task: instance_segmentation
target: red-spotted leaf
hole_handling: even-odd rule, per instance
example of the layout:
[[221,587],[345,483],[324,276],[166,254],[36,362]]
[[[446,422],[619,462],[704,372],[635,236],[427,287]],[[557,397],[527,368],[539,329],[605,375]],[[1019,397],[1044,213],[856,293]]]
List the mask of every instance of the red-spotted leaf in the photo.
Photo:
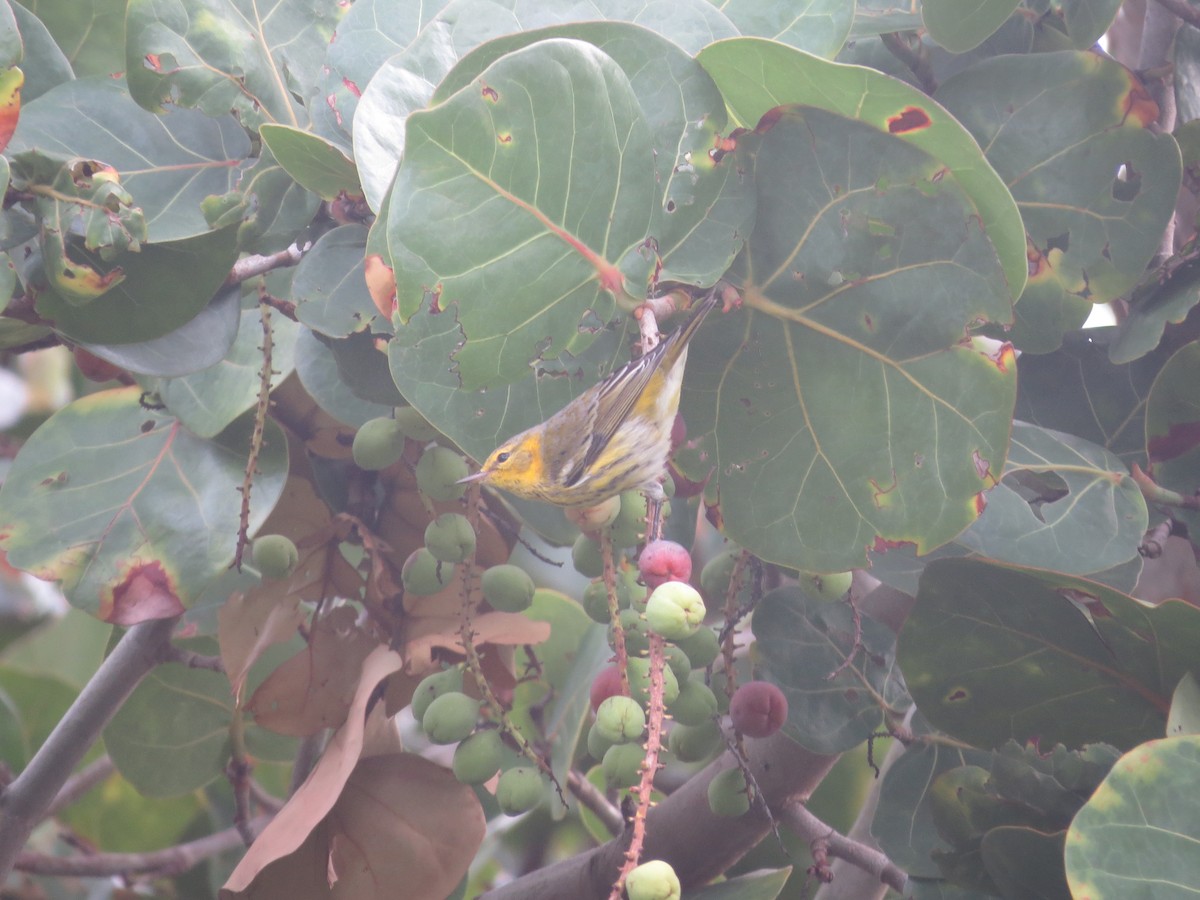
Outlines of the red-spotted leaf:
[[[234,554],[250,430],[243,420],[210,442],[188,433],[175,418],[144,403],[140,389],[126,388],[85,396],[54,415],[27,441],[9,471],[0,496],[0,544],[11,564],[48,580],[60,581],[72,603],[104,620],[123,625],[180,614],[231,562]],[[286,442],[280,430],[270,428],[265,452],[259,456],[251,503],[250,532],[256,531],[281,494],[286,466]]]

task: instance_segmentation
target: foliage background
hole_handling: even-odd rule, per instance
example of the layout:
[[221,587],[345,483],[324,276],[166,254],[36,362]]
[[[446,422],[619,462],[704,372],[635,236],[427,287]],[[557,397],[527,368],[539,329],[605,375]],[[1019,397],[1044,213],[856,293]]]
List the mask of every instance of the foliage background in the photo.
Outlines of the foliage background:
[[[1200,834],[1200,807],[1185,796],[1197,774],[1199,344],[1195,255],[1198,10],[1186,1],[593,0],[585,4],[453,0],[442,7],[391,0],[101,0],[0,3],[1,344],[23,400],[6,438],[0,545],[6,557],[4,648],[0,649],[0,759],[14,776],[0,803],[0,858],[13,891],[106,892],[69,874],[116,875],[181,896],[328,896],[327,860],[422,895],[602,892],[621,850],[548,792],[540,813],[503,827],[490,795],[459,786],[410,728],[396,732],[417,680],[441,661],[460,659],[462,592],[473,575],[426,599],[403,595],[400,568],[435,513],[462,509],[420,497],[412,472],[426,439],[410,439],[403,460],[377,475],[354,468],[349,441],[358,425],[407,405],[423,414],[444,444],[479,460],[506,436],[542,420],[625,359],[636,331],[627,313],[656,286],[702,289],[721,281],[738,300],[694,340],[681,410],[689,433],[677,456],[671,533],[702,563],[726,540],[753,555],[739,676],[776,682],[790,699],[786,739],[747,742],[792,855],[772,855],[771,823],[758,811],[736,825],[712,819],[702,796],[728,755],[698,771],[672,763],[666,781],[678,787],[650,819],[651,854],[670,858],[690,890],[727,869],[792,866],[791,895],[864,897],[862,867],[833,866],[834,883],[819,888],[798,803],[824,780],[823,816],[882,849],[915,896],[1126,896],[1149,858],[1168,881],[1200,885],[1195,863],[1177,847]],[[587,684],[608,656],[602,630],[577,605],[586,580],[539,563],[516,533],[558,563],[576,534],[558,511],[488,498],[474,566],[515,558],[545,587],[524,615],[477,610],[472,626],[485,674],[560,775],[588,768]],[[244,536],[282,532],[297,541],[301,565],[282,582],[236,566]],[[855,570],[854,605],[826,602],[796,573]],[[900,736],[876,781],[863,761],[863,745],[879,732]],[[46,617],[43,589],[20,572],[59,583],[70,610]],[[787,873],[768,870],[738,888],[776,896]],[[245,856],[241,831],[276,817]],[[1115,325],[1083,329],[1096,308],[1110,308]],[[347,874],[336,896],[375,896]],[[541,662],[538,678],[518,679],[530,651]]]

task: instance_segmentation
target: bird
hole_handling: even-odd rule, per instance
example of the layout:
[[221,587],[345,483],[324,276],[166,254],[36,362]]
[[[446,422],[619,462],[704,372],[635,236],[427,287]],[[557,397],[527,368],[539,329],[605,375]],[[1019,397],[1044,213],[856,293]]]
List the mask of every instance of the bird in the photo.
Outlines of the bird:
[[595,506],[626,491],[641,490],[655,503],[663,499],[662,479],[670,450],[671,431],[678,408],[689,343],[719,298],[715,288],[697,302],[688,320],[651,350],[614,371],[543,422],[504,441],[484,461],[479,470],[458,483],[482,483],[521,498],[537,500],[566,508]]

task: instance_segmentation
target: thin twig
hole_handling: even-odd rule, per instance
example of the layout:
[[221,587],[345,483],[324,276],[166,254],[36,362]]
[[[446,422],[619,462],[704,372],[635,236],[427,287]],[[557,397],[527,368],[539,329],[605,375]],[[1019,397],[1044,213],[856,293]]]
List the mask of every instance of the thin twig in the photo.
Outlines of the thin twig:
[[173,618],[144,622],[129,629],[83,689],[21,774],[0,793],[0,884],[4,880],[33,829],[41,820],[73,771],[104,728],[144,677],[162,662],[167,652],[170,635],[177,621]]
[[45,813],[46,817],[53,817],[85,795],[96,786],[108,778],[115,770],[115,765],[109,756],[103,755],[87,765],[68,779],[47,808]]
[[812,814],[804,804],[798,801],[792,801],[785,805],[781,818],[793,831],[813,847],[814,859],[820,858],[817,865],[822,865],[825,857],[840,858],[878,878],[880,882],[903,894],[907,891],[908,875],[882,852],[844,836]]
[[[70,857],[33,853],[22,853],[18,855],[15,868],[25,873],[49,876],[101,877],[135,874],[152,874],[165,877],[179,874],[212,857],[239,848],[242,844],[242,838],[237,829],[231,827],[199,839],[162,850],[142,853],[100,853]],[[263,816],[250,823],[255,834],[260,833],[271,817]]]
[[241,258],[234,265],[225,283],[229,285],[237,284],[279,268],[295,265],[299,262],[310,245],[300,248],[295,243],[287,248],[270,255],[252,255]]
[[221,673],[225,672],[224,664],[219,656],[212,656],[199,654],[171,643],[166,654],[165,662],[174,662],[185,666],[189,668],[206,670]]
[[576,770],[572,769],[567,772],[567,786],[569,791],[580,802],[581,806],[593,813],[601,822],[609,833],[615,837],[621,834],[624,828],[624,820],[619,809],[606,798],[603,793]]

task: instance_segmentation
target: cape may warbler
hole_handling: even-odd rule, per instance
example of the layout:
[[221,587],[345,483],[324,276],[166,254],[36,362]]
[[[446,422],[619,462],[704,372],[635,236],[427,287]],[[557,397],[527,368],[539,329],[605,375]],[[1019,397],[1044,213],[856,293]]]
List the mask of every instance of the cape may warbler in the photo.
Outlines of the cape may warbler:
[[610,374],[548,419],[506,441],[490,454],[479,471],[461,481],[482,482],[520,497],[540,500],[564,507],[592,506],[628,490],[641,489],[655,499],[662,499],[660,479],[665,471],[672,426],[676,415],[689,342],[718,299],[715,289],[699,301],[687,322],[645,354]]

